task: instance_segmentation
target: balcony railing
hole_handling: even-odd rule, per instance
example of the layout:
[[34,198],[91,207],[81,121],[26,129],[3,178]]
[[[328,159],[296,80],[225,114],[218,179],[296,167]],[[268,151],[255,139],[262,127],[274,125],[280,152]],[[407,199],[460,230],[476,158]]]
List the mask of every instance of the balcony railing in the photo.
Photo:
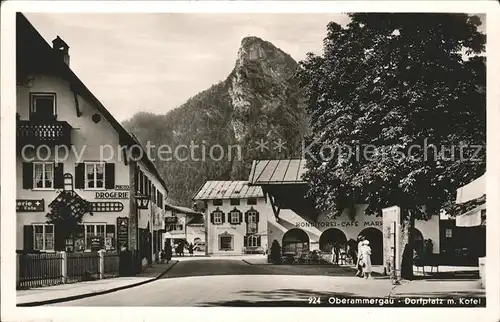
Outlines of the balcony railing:
[[17,120],[17,142],[18,146],[24,146],[28,144],[31,144],[35,146],[44,145],[54,146],[57,145],[63,145],[67,146],[71,145],[71,131],[72,127],[65,121],[56,121],[38,122],[22,120]]

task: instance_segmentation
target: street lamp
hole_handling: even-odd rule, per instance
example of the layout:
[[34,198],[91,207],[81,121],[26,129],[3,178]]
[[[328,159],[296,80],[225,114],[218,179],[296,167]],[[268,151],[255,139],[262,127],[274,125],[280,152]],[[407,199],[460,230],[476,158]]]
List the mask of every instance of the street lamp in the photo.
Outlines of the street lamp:
[[149,198],[146,196],[139,193],[138,192],[135,196],[137,208],[140,209],[148,209]]

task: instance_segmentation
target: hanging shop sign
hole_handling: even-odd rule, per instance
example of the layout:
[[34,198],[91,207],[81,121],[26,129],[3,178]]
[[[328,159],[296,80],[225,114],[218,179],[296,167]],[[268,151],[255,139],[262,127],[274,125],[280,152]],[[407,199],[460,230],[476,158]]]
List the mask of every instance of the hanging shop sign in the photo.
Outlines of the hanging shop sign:
[[129,222],[127,217],[118,217],[117,220],[117,243],[119,251],[122,247],[128,248],[129,225]]
[[129,192],[122,191],[124,192],[96,192],[95,197],[95,199],[129,199]]
[[128,185],[115,185],[115,190],[124,191],[128,191],[130,190],[130,186]]
[[44,199],[37,200],[33,200],[17,199],[16,202],[16,211],[19,212],[43,212],[44,210]]

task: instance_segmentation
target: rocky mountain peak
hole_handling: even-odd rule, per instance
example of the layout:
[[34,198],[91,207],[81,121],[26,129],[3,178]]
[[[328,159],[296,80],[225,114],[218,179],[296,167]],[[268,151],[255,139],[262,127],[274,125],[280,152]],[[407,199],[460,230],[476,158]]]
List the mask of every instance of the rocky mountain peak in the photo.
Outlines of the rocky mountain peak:
[[[286,53],[269,42],[253,35],[242,39],[236,58],[235,67],[225,80],[194,96],[180,107],[162,116],[139,114],[125,124],[127,128],[136,134],[142,142],[149,140],[155,145],[167,144],[173,147],[191,142],[198,144],[202,141],[208,147],[217,145],[222,147],[237,146],[241,148],[241,157],[224,158],[220,160],[212,160],[198,153],[195,160],[163,162],[157,164],[171,191],[169,199],[176,204],[189,206],[194,193],[203,185],[205,180],[247,180],[253,159],[274,159],[296,157],[300,156],[301,141],[307,129],[306,117],[300,89],[294,77],[298,64]],[[256,142],[269,141],[267,151],[255,149]],[[278,142],[286,142],[286,148],[276,150],[273,146]]]

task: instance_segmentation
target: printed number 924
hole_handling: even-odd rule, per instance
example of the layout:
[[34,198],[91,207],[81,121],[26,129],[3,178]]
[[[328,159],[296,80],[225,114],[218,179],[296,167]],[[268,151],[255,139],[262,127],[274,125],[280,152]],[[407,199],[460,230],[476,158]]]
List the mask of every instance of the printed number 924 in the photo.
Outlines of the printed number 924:
[[321,304],[321,298],[319,297],[309,297],[308,299],[308,303],[311,304]]

